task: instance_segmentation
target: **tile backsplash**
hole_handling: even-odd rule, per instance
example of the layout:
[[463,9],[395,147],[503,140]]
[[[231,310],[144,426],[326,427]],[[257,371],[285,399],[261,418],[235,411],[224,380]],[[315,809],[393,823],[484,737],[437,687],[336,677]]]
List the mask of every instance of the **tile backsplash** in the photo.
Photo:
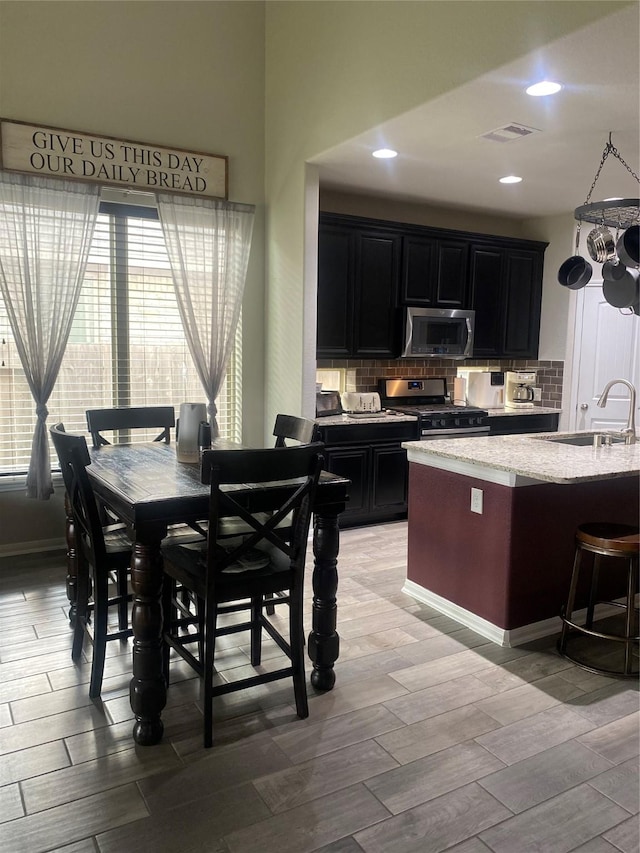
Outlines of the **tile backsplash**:
[[453,381],[457,374],[458,367],[480,366],[492,370],[535,370],[537,374],[537,386],[541,388],[542,394],[539,406],[560,409],[562,405],[563,361],[550,361],[526,359],[465,359],[463,362],[449,359],[428,359],[377,360],[321,360],[317,362],[317,369],[339,369],[345,371],[345,391],[376,391],[378,379],[384,378],[418,376],[446,376],[448,392],[453,395]]

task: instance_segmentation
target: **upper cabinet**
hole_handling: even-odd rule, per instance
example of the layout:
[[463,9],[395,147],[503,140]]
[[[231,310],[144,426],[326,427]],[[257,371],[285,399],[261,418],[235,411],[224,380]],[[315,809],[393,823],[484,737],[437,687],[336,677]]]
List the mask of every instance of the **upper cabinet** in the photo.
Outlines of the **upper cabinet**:
[[322,215],[319,233],[317,335],[317,358],[390,358],[398,354],[400,332],[397,309],[401,254],[401,235],[388,229],[373,227],[362,221],[355,223],[338,216]]
[[470,307],[475,310],[474,357],[537,358],[541,307],[543,258],[546,244],[532,244],[526,249],[522,243],[502,244],[497,240],[492,246],[485,243],[472,245],[470,251],[470,276],[471,282]]
[[318,256],[317,342],[317,358],[346,358],[350,356],[352,346],[353,288],[355,260],[355,235],[353,231],[325,223],[319,228]]
[[467,275],[469,248],[468,243],[460,239],[440,238],[417,234],[403,236],[402,249],[402,280],[401,295],[403,304],[430,307],[461,308],[466,307],[467,297]]
[[538,349],[543,261],[546,244],[327,213],[320,213],[318,264],[317,358],[396,358],[399,354],[402,335],[403,308],[407,305],[447,308],[473,308],[476,312],[474,357],[537,358]]

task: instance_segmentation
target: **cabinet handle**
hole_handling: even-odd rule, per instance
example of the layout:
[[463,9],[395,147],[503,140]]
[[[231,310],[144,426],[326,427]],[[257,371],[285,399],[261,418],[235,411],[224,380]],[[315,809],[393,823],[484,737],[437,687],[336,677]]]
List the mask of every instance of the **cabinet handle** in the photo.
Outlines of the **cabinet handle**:
[[588,409],[589,407],[587,403],[581,403],[580,405],[580,409],[583,410],[583,411]]

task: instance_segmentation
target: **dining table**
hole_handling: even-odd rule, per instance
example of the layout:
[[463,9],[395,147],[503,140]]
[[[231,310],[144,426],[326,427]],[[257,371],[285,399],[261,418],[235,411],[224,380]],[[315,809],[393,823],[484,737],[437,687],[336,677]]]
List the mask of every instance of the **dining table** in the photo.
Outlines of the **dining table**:
[[[127,525],[133,540],[131,567],[133,649],[130,700],[134,716],[133,739],[139,745],[154,745],[162,739],[163,729],[161,714],[166,702],[166,685],[162,670],[163,618],[161,602],[163,575],[161,543],[172,525],[196,524],[208,518],[210,487],[200,481],[200,463],[184,463],[177,460],[174,444],[148,443],[109,445],[89,449],[91,461],[87,469],[97,499]],[[312,622],[307,644],[308,654],[313,664],[310,683],[319,691],[331,691],[335,682],[334,664],[339,655],[339,639],[336,629],[338,576],[339,518],[348,498],[349,479],[322,470],[313,506]],[[234,496],[251,512],[269,511],[282,496],[282,489],[295,488],[295,483],[280,482],[276,490],[273,484],[250,483],[234,487]],[[67,510],[67,592],[70,602],[70,620],[74,622],[77,566],[75,535],[72,514]],[[243,445],[217,438],[212,444],[213,449],[241,451]]]

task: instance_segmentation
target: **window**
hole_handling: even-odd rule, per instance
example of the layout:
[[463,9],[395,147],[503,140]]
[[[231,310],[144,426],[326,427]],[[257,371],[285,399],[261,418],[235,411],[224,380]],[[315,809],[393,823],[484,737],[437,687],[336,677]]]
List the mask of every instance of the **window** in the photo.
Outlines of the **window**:
[[[129,405],[173,405],[178,416],[181,401],[207,401],[187,347],[178,311],[170,269],[160,225],[155,209],[102,203],[94,236],[83,287],[56,386],[48,402],[48,424],[62,421],[68,431],[86,433],[85,409]],[[0,475],[27,472],[35,421],[35,406],[14,344],[5,309],[0,296]],[[241,440],[241,323],[236,332],[235,346],[217,402],[220,435],[232,440]]]

